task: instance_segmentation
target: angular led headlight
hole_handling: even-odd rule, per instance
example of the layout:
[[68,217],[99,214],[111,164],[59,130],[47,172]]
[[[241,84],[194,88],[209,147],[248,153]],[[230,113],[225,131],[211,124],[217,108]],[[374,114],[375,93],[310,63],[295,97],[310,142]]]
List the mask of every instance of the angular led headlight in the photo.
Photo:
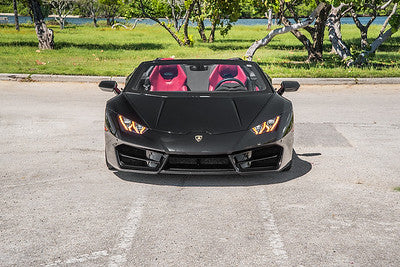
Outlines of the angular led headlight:
[[274,131],[277,127],[280,119],[280,116],[278,116],[274,118],[264,122],[252,128],[251,131],[257,135]]
[[128,119],[121,115],[118,115],[118,119],[120,124],[125,131],[130,132],[134,132],[138,134],[142,134],[147,131],[147,128],[129,119]]

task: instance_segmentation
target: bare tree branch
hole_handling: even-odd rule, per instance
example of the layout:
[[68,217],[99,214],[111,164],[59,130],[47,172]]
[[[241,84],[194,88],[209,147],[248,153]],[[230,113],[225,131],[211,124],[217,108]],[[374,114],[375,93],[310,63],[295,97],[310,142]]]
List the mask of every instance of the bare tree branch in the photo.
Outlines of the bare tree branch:
[[266,45],[277,35],[300,29],[305,27],[311,24],[315,19],[317,15],[324,8],[324,4],[322,3],[321,2],[308,18],[301,22],[273,30],[267,36],[262,39],[255,42],[250,46],[245,55],[246,60],[252,60],[253,57],[257,49]]
[[385,4],[381,5],[383,6],[378,6],[378,8],[376,9],[380,10],[384,10],[385,9],[391,4],[392,0],[387,1]]
[[398,5],[398,3],[395,3],[393,7],[392,11],[385,21],[384,24],[383,24],[379,34],[379,37],[382,36],[386,28],[389,23],[390,20],[395,13],[397,9]]

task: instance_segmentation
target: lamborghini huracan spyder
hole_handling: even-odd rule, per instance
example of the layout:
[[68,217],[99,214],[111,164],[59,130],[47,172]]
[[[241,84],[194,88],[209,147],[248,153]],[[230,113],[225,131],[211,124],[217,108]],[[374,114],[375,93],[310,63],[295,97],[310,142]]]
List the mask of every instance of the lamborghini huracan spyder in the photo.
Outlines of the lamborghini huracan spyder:
[[281,96],[284,91],[296,91],[300,85],[294,81],[283,82],[277,91],[272,87],[271,80],[256,63],[239,59],[218,60],[202,59],[157,59],[141,63],[127,78],[124,90],[119,89],[116,81],[102,81],[98,86],[105,91],[113,91],[118,95],[107,101],[105,113],[105,149],[106,163],[109,169],[127,172],[154,173],[218,174],[235,173],[239,174],[270,171],[284,171],[290,169],[292,161],[294,116],[291,101]]

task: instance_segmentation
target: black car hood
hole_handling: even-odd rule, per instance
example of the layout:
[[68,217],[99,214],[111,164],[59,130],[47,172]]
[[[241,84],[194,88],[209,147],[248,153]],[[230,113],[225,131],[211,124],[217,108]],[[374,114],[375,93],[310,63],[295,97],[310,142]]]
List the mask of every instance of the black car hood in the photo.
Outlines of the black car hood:
[[246,130],[268,102],[273,94],[259,92],[251,94],[243,94],[224,96],[218,95],[208,95],[170,96],[150,94],[144,94],[128,93],[124,94],[133,109],[145,124],[152,129],[156,130],[182,134],[193,133],[201,133],[218,134]]

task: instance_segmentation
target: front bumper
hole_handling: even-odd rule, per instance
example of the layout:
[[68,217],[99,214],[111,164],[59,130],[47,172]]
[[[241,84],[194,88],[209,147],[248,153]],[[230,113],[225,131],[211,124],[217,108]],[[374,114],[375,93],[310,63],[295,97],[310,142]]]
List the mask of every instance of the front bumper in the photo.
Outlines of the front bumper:
[[293,142],[293,130],[281,139],[276,141],[258,144],[255,146],[225,153],[216,152],[212,153],[203,150],[195,153],[192,151],[170,151],[155,149],[152,147],[139,145],[117,137],[108,132],[105,133],[106,149],[106,156],[109,164],[119,171],[153,174],[163,173],[168,174],[202,174],[206,175],[213,174],[247,174],[261,172],[279,171],[286,167],[292,160]]

